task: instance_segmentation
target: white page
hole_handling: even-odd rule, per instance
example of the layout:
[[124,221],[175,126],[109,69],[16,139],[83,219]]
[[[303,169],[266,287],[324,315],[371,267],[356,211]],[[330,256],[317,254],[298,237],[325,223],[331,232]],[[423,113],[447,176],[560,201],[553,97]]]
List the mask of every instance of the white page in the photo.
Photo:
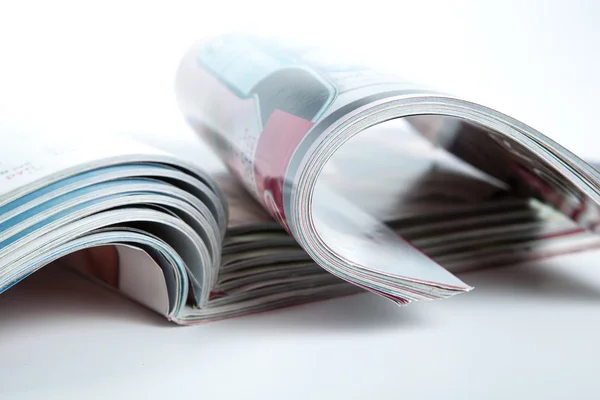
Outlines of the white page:
[[166,282],[162,271],[159,265],[144,251],[131,246],[119,245],[117,249],[119,256],[119,290],[132,299],[164,315],[168,315],[169,311],[169,299]]

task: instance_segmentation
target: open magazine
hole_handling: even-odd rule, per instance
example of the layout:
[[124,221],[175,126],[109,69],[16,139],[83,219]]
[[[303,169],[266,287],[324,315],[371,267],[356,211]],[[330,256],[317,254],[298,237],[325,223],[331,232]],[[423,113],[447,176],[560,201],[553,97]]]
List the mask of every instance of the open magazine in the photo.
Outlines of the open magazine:
[[336,58],[320,49],[232,33],[194,46],[182,59],[175,81],[180,110],[195,132],[227,166],[228,170],[207,170],[201,157],[193,161],[119,137],[102,137],[47,135],[1,125],[3,144],[0,150],[0,291],[5,291],[48,263],[61,264],[127,296],[181,324],[220,319],[369,290],[399,303],[448,297],[472,289],[455,274],[465,270],[509,264],[599,247],[600,174],[591,166],[530,127],[486,107]]

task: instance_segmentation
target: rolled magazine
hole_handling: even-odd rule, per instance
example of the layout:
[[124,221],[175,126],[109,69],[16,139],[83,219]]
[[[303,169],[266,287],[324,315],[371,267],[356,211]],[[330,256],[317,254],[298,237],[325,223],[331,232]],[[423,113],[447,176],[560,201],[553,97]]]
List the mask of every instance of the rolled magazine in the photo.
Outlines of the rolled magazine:
[[201,153],[191,163],[180,156],[117,137],[54,136],[22,131],[11,126],[0,126],[5,143],[0,151],[0,286],[2,292],[50,262],[68,268],[122,293],[181,324],[220,319],[370,290],[400,304],[447,297],[472,289],[455,274],[468,270],[521,262],[598,247],[599,173],[591,166],[530,127],[489,108],[342,60],[316,48],[233,33],[196,44],[182,59],[175,81],[179,108],[197,135],[229,168],[206,170]]

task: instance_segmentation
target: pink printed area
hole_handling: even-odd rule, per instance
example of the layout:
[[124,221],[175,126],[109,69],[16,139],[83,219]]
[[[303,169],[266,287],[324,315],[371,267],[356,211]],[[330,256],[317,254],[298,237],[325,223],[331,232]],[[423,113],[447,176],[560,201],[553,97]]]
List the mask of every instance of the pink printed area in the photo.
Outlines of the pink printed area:
[[258,192],[262,201],[271,214],[275,218],[287,229],[286,217],[283,210],[283,189],[284,177],[287,167],[296,148],[314,123],[286,112],[276,109],[268,120],[259,139],[255,155],[255,174]]

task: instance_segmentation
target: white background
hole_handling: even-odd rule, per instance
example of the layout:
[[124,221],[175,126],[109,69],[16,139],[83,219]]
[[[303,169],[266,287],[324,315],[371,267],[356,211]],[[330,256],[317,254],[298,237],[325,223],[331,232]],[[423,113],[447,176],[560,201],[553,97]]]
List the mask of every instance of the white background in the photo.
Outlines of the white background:
[[[421,303],[400,309],[382,299],[368,294],[189,328],[177,328],[139,307],[73,276],[43,270],[0,297],[0,398],[9,398],[235,398],[537,398],[598,398],[600,345],[600,253],[557,259],[543,265],[514,267],[460,276],[477,290],[446,301]],[[122,131],[171,149],[183,149],[194,158],[194,139],[177,112],[172,87],[177,62],[190,43],[217,32],[238,29],[303,37],[319,41],[341,53],[358,54],[371,64],[485,104],[524,121],[584,157],[600,159],[597,126],[600,86],[600,3],[593,1],[417,1],[411,2],[243,1],[37,2],[0,0],[0,116],[91,134]],[[207,162],[199,152],[196,162]]]

